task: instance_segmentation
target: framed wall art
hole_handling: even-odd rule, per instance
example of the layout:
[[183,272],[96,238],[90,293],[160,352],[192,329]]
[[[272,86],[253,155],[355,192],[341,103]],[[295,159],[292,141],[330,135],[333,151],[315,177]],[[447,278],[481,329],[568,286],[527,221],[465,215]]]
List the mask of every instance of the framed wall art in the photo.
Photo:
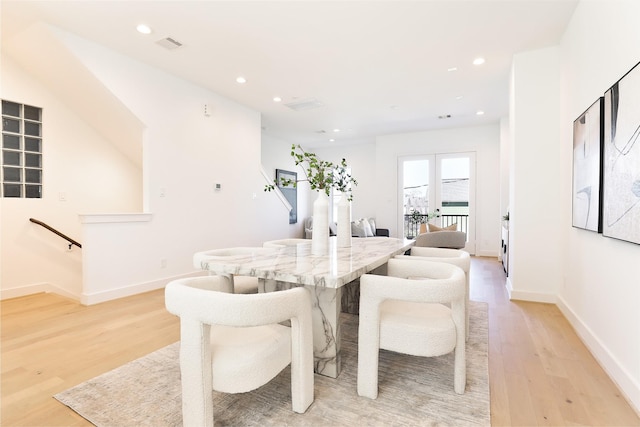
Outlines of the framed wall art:
[[293,224],[297,223],[297,188],[292,184],[286,186],[282,185],[282,180],[285,179],[291,180],[293,182],[297,182],[297,173],[280,169],[276,169],[276,184],[292,207],[289,213],[289,224]]
[[602,200],[601,196],[602,166],[603,123],[602,119],[604,105],[602,96],[573,122],[573,147],[572,226],[596,232],[602,232]]
[[603,196],[603,235],[614,238],[640,244],[640,82],[640,67],[638,63],[609,89],[605,93],[604,99]]

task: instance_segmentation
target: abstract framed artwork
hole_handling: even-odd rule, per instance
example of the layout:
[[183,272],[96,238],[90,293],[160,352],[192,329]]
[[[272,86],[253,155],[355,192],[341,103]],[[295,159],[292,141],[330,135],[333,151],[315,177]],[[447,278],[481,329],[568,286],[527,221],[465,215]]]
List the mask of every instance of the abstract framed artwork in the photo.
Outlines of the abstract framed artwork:
[[638,63],[609,89],[605,93],[604,99],[603,196],[603,235],[633,243],[640,244],[640,76],[640,67]]
[[596,232],[602,232],[602,200],[601,195],[602,179],[603,109],[603,98],[601,97],[573,122],[573,181],[572,226]]
[[280,169],[276,169],[276,178],[275,182],[289,203],[292,207],[289,213],[289,224],[293,224],[297,223],[297,188],[293,185],[282,186],[282,180],[285,179],[291,180],[293,182],[297,182],[297,173]]

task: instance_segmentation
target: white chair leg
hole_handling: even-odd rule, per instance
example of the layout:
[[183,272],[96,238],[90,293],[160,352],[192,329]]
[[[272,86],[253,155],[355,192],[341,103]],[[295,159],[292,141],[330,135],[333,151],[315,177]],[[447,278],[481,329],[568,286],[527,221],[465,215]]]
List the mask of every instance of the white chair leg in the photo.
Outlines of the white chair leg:
[[314,400],[314,381],[311,319],[305,323],[305,330],[301,330],[301,322],[295,318],[291,320],[292,338],[291,385],[292,407],[294,412],[300,413],[304,413]]
[[372,310],[365,305],[360,305],[360,319],[358,337],[358,350],[357,389],[358,395],[372,399],[376,399],[378,394],[379,344],[379,320],[377,315],[371,315],[371,311],[377,312],[377,307]]
[[[214,423],[212,383],[212,368],[211,361],[204,356],[209,353],[210,337],[209,339],[210,326],[186,319],[181,319],[181,337],[180,358],[182,393],[182,403],[183,425],[187,427],[194,426],[213,427]],[[185,333],[199,327],[201,331],[200,337],[195,337],[193,333]]]

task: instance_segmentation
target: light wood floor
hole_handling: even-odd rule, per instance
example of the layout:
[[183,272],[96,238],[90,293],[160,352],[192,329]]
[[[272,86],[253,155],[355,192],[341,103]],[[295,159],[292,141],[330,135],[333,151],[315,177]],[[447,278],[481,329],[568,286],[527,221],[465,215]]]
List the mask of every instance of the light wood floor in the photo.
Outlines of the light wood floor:
[[[54,399],[52,395],[178,340],[179,336],[179,321],[164,310],[164,296],[162,290],[88,307],[52,294],[41,294],[4,301],[1,305],[1,394],[1,426],[85,426],[90,424]],[[487,302],[489,307],[489,359],[492,425],[537,426],[582,425],[605,426],[640,426],[639,418],[578,338],[568,323],[554,305],[508,301],[504,287],[505,279],[500,262],[490,258],[473,258],[471,299]]]

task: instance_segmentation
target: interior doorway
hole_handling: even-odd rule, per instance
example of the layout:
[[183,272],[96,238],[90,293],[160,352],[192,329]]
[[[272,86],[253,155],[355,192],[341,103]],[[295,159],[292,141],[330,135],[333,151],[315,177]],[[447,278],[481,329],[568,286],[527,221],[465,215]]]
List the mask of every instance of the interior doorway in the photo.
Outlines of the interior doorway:
[[398,228],[405,238],[414,238],[420,231],[420,222],[429,222],[440,227],[446,227],[457,223],[457,230],[467,233],[467,241],[464,249],[470,253],[475,255],[475,152],[448,153],[403,157],[399,159],[399,202]]

